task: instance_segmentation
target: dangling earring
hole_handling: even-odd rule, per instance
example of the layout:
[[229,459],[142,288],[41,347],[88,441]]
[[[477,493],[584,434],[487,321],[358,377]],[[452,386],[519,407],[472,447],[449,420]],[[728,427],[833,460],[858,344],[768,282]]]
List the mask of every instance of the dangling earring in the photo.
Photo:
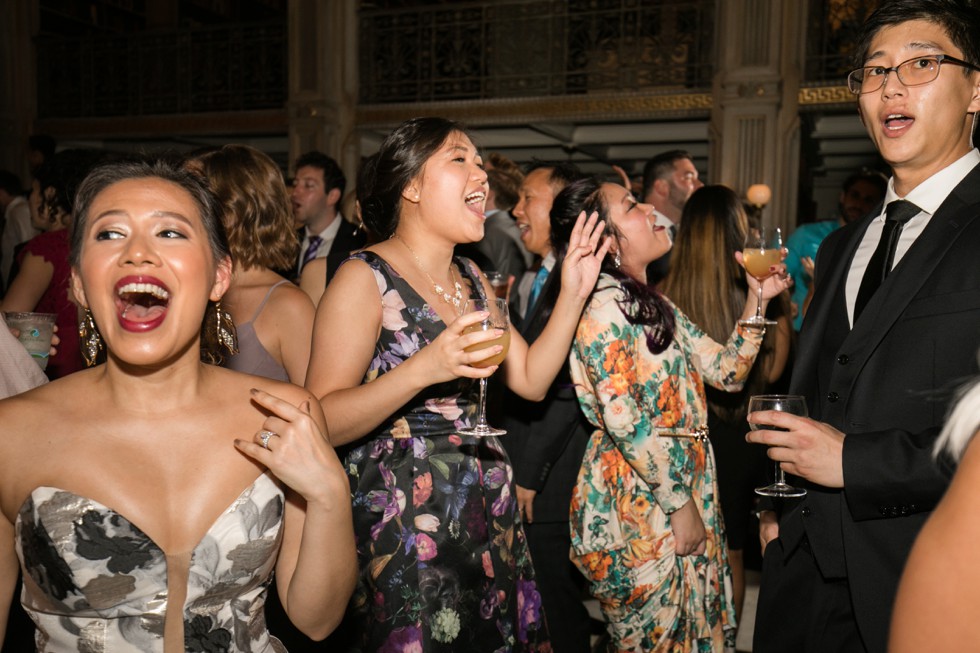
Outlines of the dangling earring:
[[103,342],[91,312],[89,308],[85,308],[85,312],[83,317],[79,324],[78,330],[82,355],[88,368],[97,364],[98,355],[103,348]]
[[613,259],[613,263],[615,268],[619,269],[621,267],[622,261],[620,252],[617,250],[614,254]]
[[217,342],[227,351],[230,357],[239,353],[236,327],[229,313],[221,308],[220,300],[215,303],[216,335]]

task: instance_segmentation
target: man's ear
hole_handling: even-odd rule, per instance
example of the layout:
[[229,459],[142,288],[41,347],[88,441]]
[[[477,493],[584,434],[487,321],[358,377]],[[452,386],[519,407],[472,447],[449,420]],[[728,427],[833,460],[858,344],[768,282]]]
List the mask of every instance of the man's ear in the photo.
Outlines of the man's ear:
[[667,197],[670,193],[670,185],[668,181],[664,179],[656,179],[653,184],[653,188],[654,192],[662,197]]
[[970,104],[967,112],[976,114],[980,109],[980,73],[974,73],[974,80],[973,93]]
[[341,200],[342,194],[339,188],[332,188],[327,194],[327,204],[330,206],[336,206],[339,202]]
[[76,271],[73,267],[70,274],[70,288],[74,299],[81,308],[86,309],[89,307],[82,283]]
[[210,300],[216,302],[220,300],[228,289],[231,281],[233,265],[230,257],[227,256],[219,261],[215,273],[215,281],[212,287],[210,296]]

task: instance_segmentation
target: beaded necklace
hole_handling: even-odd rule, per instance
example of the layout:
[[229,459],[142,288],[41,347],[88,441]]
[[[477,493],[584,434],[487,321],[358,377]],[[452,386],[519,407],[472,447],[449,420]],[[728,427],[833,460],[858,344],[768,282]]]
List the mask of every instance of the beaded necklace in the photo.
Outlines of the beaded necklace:
[[412,248],[397,234],[393,234],[392,238],[397,239],[411,254],[418,268],[427,278],[436,294],[441,297],[446,304],[454,307],[454,312],[458,315],[462,315],[464,308],[464,301],[462,291],[462,287],[456,276],[454,266],[450,264],[450,273],[454,286],[454,293],[451,294],[435,281],[423,266],[419,258]]

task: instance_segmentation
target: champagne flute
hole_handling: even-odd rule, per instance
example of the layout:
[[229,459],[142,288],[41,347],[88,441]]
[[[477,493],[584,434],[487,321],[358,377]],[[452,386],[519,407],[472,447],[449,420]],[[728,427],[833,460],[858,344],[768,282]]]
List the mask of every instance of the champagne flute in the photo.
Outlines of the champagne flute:
[[747,273],[759,280],[758,297],[758,302],[755,315],[747,319],[739,320],[739,325],[748,327],[763,328],[777,323],[766,319],[762,313],[762,282],[771,274],[770,267],[780,263],[783,244],[780,228],[772,228],[760,227],[749,229],[742,251],[744,267]]
[[[755,395],[750,398],[748,408],[749,413],[760,411],[779,411],[804,417],[808,415],[805,397],[797,395]],[[756,493],[763,496],[776,497],[800,497],[806,495],[806,490],[792,486],[786,483],[784,474],[779,461],[775,461],[775,482],[767,486],[754,489]],[[775,426],[750,423],[751,430],[768,430],[783,431],[787,430]]]
[[[467,299],[465,312],[484,311],[489,313],[488,318],[479,323],[466,327],[463,334],[494,329],[502,329],[503,333],[499,338],[478,343],[466,348],[466,352],[474,352],[500,344],[503,348],[500,353],[491,355],[484,359],[472,363],[472,367],[483,368],[501,364],[505,359],[510,345],[510,332],[508,308],[506,299],[496,298],[478,299]],[[458,433],[479,436],[505,435],[506,430],[491,427],[486,420],[486,391],[488,378],[479,378],[479,398],[477,418],[474,426],[462,428]]]
[[484,271],[484,274],[492,288],[496,297],[502,299],[507,299],[508,291],[508,280],[506,276],[503,272],[493,271]]

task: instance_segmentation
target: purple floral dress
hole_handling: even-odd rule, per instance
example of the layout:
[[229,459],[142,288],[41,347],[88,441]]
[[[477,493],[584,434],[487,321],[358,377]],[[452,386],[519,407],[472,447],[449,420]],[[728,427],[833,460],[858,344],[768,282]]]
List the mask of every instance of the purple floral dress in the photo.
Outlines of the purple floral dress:
[[[427,388],[346,453],[345,462],[351,485],[361,582],[352,600],[349,617],[356,619],[362,650],[389,653],[431,651],[551,651],[523,529],[517,515],[511,467],[499,440],[457,434],[476,410],[470,394],[476,384],[470,379],[461,379]],[[363,383],[370,383],[434,340],[446,326],[432,309],[380,256],[364,251],[352,257],[365,262],[374,270],[383,308],[382,331]],[[483,291],[472,262],[456,260],[470,286]]]

